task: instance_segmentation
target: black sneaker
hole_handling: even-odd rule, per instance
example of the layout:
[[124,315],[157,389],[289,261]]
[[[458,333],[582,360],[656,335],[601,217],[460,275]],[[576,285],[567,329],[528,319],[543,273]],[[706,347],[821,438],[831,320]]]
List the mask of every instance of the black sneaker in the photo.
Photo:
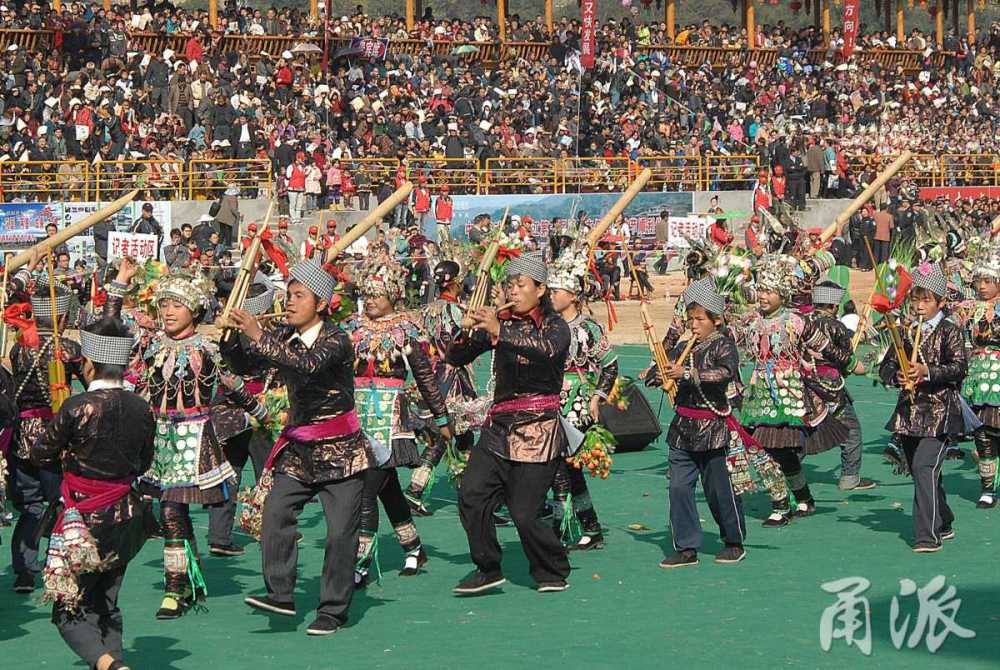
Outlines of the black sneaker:
[[477,570],[452,589],[454,593],[460,595],[468,595],[477,594],[500,586],[507,581],[501,574],[488,575]]
[[842,489],[841,490],[850,492],[851,491],[857,491],[875,489],[879,485],[873,480],[868,479],[864,478],[861,478],[858,484],[855,486],[848,488],[838,487]]
[[16,577],[12,589],[16,593],[25,594],[32,593],[35,589],[35,578],[33,575],[26,573],[19,573]]
[[425,517],[433,516],[433,512],[427,509],[420,496],[410,491],[404,491],[404,497],[411,512],[414,516]]
[[213,555],[218,556],[234,557],[235,556],[242,556],[245,552],[242,547],[230,543],[225,545],[211,544],[208,551]]
[[914,553],[935,553],[941,549],[941,545],[933,543],[925,542],[921,542],[914,545],[912,549]]
[[294,602],[283,602],[272,599],[270,596],[249,596],[244,599],[245,603],[253,608],[286,616],[295,616],[296,612]]
[[714,562],[718,564],[733,564],[744,560],[746,556],[746,552],[742,545],[726,545],[726,547],[715,556]]
[[940,535],[941,540],[951,540],[955,538],[956,534],[954,530],[951,526],[949,526],[942,529]]
[[997,504],[997,500],[995,495],[991,493],[983,493],[975,505],[979,509],[993,509]]
[[[192,596],[186,596],[180,597],[172,596],[165,596],[160,608],[155,615],[156,620],[173,620],[181,618],[192,605]],[[168,599],[174,600],[176,607],[166,607]]]
[[797,503],[796,507],[791,511],[791,516],[796,517],[807,517],[812,515],[816,512],[815,501],[813,500],[809,500],[807,501]]
[[777,511],[773,511],[769,516],[762,524],[763,527],[768,528],[776,528],[789,525],[790,521],[790,513],[786,511],[781,512]]
[[403,576],[414,576],[418,574],[420,570],[428,561],[427,556],[422,546],[416,554],[408,554],[404,560],[404,566],[398,575]]
[[599,532],[592,535],[584,534],[577,542],[567,546],[567,551],[586,551],[599,550],[604,548],[604,541],[603,534]]
[[324,636],[336,633],[340,625],[334,618],[324,615],[319,615],[312,624],[310,624],[306,630],[307,635],[314,636]]
[[561,592],[566,590],[569,588],[569,584],[563,580],[556,581],[538,583],[537,590],[538,593],[555,592]]
[[659,567],[667,569],[692,566],[696,566],[700,562],[695,551],[689,550],[678,552],[664,559],[659,563]]
[[947,446],[945,456],[946,460],[964,460],[965,456],[965,452],[962,448],[955,446]]

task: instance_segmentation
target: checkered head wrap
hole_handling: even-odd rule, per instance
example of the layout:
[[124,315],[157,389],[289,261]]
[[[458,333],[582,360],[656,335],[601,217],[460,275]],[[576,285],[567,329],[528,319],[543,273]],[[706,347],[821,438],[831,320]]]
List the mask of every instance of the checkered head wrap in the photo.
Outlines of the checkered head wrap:
[[706,277],[693,282],[684,290],[681,297],[686,307],[696,304],[702,307],[710,313],[717,316],[722,316],[725,311],[725,298],[718,293],[714,280]]
[[315,295],[318,300],[329,302],[332,298],[336,283],[333,277],[320,266],[315,260],[304,260],[291,267],[289,271],[289,278],[299,282],[305,286]]
[[824,274],[818,280],[812,291],[812,301],[814,305],[839,305],[844,297],[846,291],[835,282],[828,274]]
[[251,286],[251,290],[263,288],[264,290],[258,294],[249,296],[244,300],[243,309],[252,315],[258,316],[266,313],[273,308],[275,291],[273,287],[262,283],[256,283]]
[[[47,275],[45,275],[36,282],[35,292],[30,298],[34,318],[51,319],[52,311],[52,304]],[[55,311],[58,316],[66,315],[71,308],[73,295],[71,289],[58,281],[55,284]]]
[[548,273],[542,252],[524,253],[508,262],[506,270],[506,277],[509,279],[521,275],[526,276],[541,284],[547,284],[548,278]]
[[127,366],[131,358],[134,341],[132,337],[118,337],[95,334],[85,330],[80,330],[81,351],[83,356],[95,363]]
[[911,273],[913,287],[923,288],[942,298],[946,297],[948,293],[948,283],[947,278],[939,264],[924,261]]

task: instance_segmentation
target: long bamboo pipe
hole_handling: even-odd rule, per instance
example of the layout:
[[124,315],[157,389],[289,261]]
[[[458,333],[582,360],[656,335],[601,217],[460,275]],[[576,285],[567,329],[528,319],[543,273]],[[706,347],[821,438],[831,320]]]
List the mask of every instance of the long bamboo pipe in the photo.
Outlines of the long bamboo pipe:
[[914,154],[906,149],[900,156],[883,170],[876,179],[841,212],[832,223],[828,225],[820,235],[821,242],[825,243],[834,237],[848,222],[853,214],[872,198],[876,193],[912,159]]
[[9,264],[10,272],[16,270],[30,262],[33,250],[37,249],[41,253],[47,252],[64,243],[68,240],[84,232],[93,226],[111,217],[127,205],[139,193],[139,189],[134,189],[105,207],[89,215],[82,220],[57,232],[54,236],[46,238],[14,257]]
[[614,222],[631,202],[645,187],[652,176],[650,168],[645,168],[619,198],[616,202],[600,220],[591,231],[587,239],[588,246],[593,248]]
[[995,218],[994,218],[991,224],[991,235],[994,236],[1000,233],[1000,214]]
[[362,236],[398,205],[408,198],[414,187],[411,181],[406,181],[391,195],[363,218],[327,251],[324,262],[329,263],[336,259],[341,253]]

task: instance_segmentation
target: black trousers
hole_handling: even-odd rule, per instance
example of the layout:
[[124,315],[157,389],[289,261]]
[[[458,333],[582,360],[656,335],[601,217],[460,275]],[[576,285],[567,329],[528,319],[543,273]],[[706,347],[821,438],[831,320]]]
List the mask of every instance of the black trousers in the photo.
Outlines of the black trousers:
[[118,607],[118,596],[125,573],[125,565],[106,572],[80,574],[79,579],[80,591],[82,595],[78,609],[72,613],[58,603],[53,605],[52,620],[67,645],[90,667],[94,667],[101,656],[109,654],[118,661],[122,660],[123,617]]
[[908,464],[914,485],[913,528],[914,543],[940,544],[942,531],[951,526],[954,516],[948,504],[942,482],[942,469],[945,452],[945,445],[941,440],[932,437],[926,438],[907,436],[898,436]]
[[695,498],[695,485],[699,477],[713,517],[719,527],[722,541],[728,545],[742,545],[746,536],[746,526],[740,497],[734,493],[728,471],[725,450],[698,451],[670,448],[668,454],[670,470],[669,490],[670,510],[669,514],[674,549],[679,552],[686,550],[698,551],[702,545],[703,535]]
[[232,534],[237,506],[236,497],[242,483],[242,474],[248,460],[252,461],[255,477],[259,479],[270,450],[269,440],[263,432],[247,430],[226,441],[222,446],[227,459],[237,474],[237,480],[226,501],[209,507],[208,541],[210,545],[232,545]]
[[327,534],[318,613],[329,616],[341,624],[347,621],[349,608],[354,592],[354,566],[357,549],[364,478],[363,472],[342,480],[311,484],[301,482],[279,472],[263,509],[262,558],[264,579],[268,593],[277,602],[292,603],[297,573],[298,548],[296,539],[298,515],[311,497],[318,496],[323,507],[327,526]]
[[890,241],[875,240],[874,245],[874,252],[877,263],[882,263],[888,261],[890,254]]
[[472,560],[481,572],[494,577],[502,573],[501,564],[502,552],[497,538],[493,514],[501,502],[506,502],[507,508],[517,529],[532,577],[539,583],[564,580],[568,577],[570,568],[565,549],[553,528],[538,519],[538,513],[552,484],[559,458],[543,463],[523,463],[506,460],[482,448],[474,448],[462,480],[459,496],[460,517],[467,534]]
[[420,545],[420,540],[413,523],[412,514],[403,493],[396,468],[370,468],[364,472],[364,487],[361,511],[361,531],[372,536],[377,534],[379,523],[378,501],[380,501],[396,533],[401,546],[407,552],[417,549]]
[[28,461],[10,456],[9,461],[10,475],[10,498],[19,515],[11,537],[12,569],[17,574],[38,575],[42,567],[38,562],[40,525],[47,506],[60,498],[61,473],[56,470],[36,467]]

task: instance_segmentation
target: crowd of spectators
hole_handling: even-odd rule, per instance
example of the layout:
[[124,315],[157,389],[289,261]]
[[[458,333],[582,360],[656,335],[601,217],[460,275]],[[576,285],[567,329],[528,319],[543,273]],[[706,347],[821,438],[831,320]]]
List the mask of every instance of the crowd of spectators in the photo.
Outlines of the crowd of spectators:
[[[5,198],[16,197],[17,162],[42,165],[67,159],[106,163],[105,172],[119,170],[122,189],[139,178],[149,197],[168,197],[178,189],[185,162],[259,158],[282,195],[288,192],[289,167],[299,160],[310,176],[305,205],[354,205],[388,185],[396,175],[376,159],[399,159],[412,172],[433,179],[446,157],[466,167],[472,181],[491,157],[514,172],[533,158],[601,157],[653,161],[656,156],[684,156],[661,160],[669,168],[710,160],[724,166],[710,188],[748,188],[760,168],[783,165],[795,147],[805,156],[812,142],[824,150],[823,191],[832,172],[845,193],[856,188],[881,159],[907,148],[921,153],[912,169],[930,174],[947,161],[948,184],[971,183],[1000,171],[1000,165],[967,155],[997,153],[997,81],[1000,76],[1000,26],[992,25],[973,42],[949,32],[945,40],[946,58],[934,58],[935,42],[915,29],[903,44],[880,32],[865,32],[859,39],[858,51],[899,48],[922,52],[922,66],[913,70],[868,67],[838,58],[841,35],[834,33],[826,61],[809,61],[809,50],[822,47],[822,36],[813,28],[796,29],[781,23],[761,27],[753,42],[779,52],[774,66],[737,57],[725,68],[683,66],[671,60],[669,52],[646,47],[668,42],[666,24],[628,20],[602,22],[597,30],[598,56],[594,68],[584,71],[579,64],[579,21],[562,18],[549,36],[541,16],[509,19],[507,40],[549,43],[544,57],[485,64],[478,59],[429,49],[371,60],[331,53],[328,72],[321,71],[319,55],[287,50],[277,56],[222,48],[224,34],[315,36],[322,27],[299,8],[253,8],[229,2],[220,7],[220,28],[210,30],[206,12],[161,4],[136,8],[67,2],[58,16],[42,3],[0,6],[0,28],[54,29],[53,48],[28,51],[11,45],[0,57],[0,160],[16,165],[5,169]],[[359,12],[330,20],[331,36],[481,42],[497,39],[495,22],[483,17],[468,21],[424,17],[410,33],[399,16],[368,17]],[[746,30],[707,22],[680,28],[676,44],[746,48]],[[78,166],[66,164],[46,170],[22,168],[62,197],[77,197],[85,179]],[[153,32],[185,36],[183,49],[146,50],[138,34]],[[206,172],[204,183],[220,191],[234,176]],[[694,188],[681,176],[663,188]],[[609,189],[621,186],[610,179],[601,183]]]

